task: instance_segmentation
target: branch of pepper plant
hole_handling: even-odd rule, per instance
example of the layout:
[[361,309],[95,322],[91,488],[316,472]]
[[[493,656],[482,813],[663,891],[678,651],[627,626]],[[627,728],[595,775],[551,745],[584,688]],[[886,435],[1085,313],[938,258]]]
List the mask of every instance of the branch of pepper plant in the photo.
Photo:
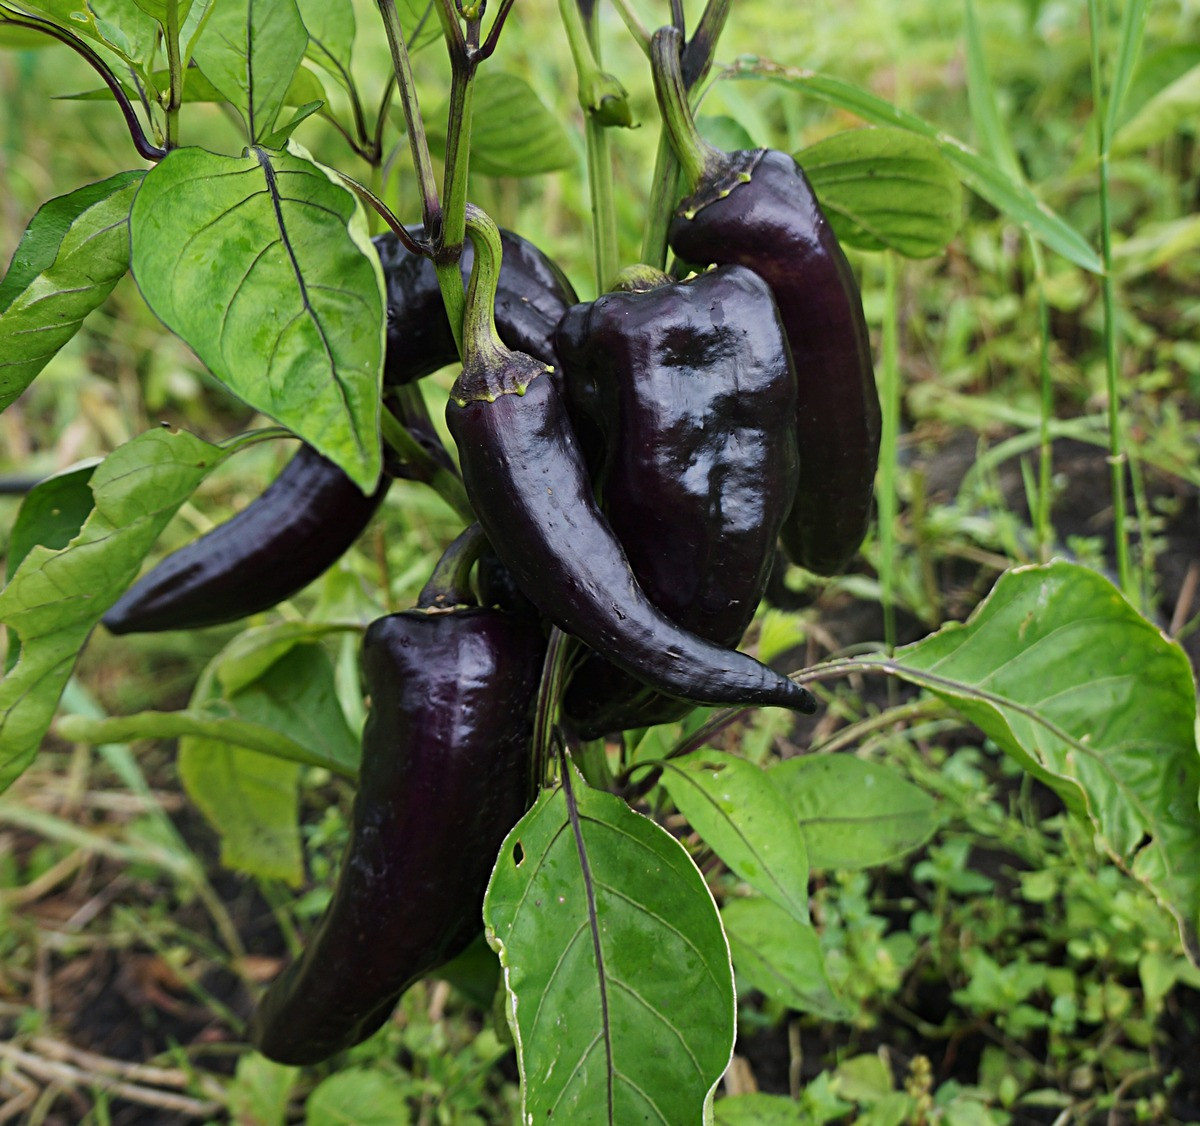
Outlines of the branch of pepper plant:
[[367,187],[358,181],[336,169],[330,169],[337,178],[366,205],[376,211],[405,247],[412,253],[429,257],[432,253],[432,245],[426,231],[426,238],[416,240],[406,227],[379,197]]
[[377,0],[387,36],[392,57],[394,74],[403,109],[421,196],[423,225],[427,237],[437,244],[442,226],[442,212],[434,170],[423,120],[420,113],[410,59],[394,0]]
[[47,21],[0,7],[0,25],[19,27],[51,36],[69,47],[82,57],[97,73],[109,89],[121,110],[135,148],[143,159],[156,162],[167,155],[168,149],[152,143],[144,131],[126,91],[98,53],[66,31]]

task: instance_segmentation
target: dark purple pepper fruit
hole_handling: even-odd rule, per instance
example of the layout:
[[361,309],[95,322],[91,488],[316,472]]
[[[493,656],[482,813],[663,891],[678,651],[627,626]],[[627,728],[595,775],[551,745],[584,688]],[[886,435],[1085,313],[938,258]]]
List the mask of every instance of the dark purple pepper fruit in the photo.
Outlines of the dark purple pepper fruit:
[[798,383],[796,422],[800,483],[793,509],[782,530],[782,541],[793,561],[819,574],[834,574],[845,568],[861,543],[869,523],[881,430],[881,417],[869,341],[859,291],[848,262],[802,170],[790,155],[771,149],[723,153],[704,142],[695,127],[682,81],[679,32],[665,27],[655,34],[652,50],[656,91],[672,144],[692,184],[692,193],[680,203],[668,232],[669,246],[683,261],[699,264],[739,264],[751,268],[767,282],[775,297],[794,360]]
[[525,594],[556,626],[661,693],[708,704],[776,705],[811,712],[817,704],[809,691],[737,650],[725,648],[681,628],[655,607],[636,581],[621,544],[596,505],[589,476],[558,391],[545,366],[529,356],[507,350],[497,338],[487,295],[494,281],[500,251],[490,220],[469,208],[467,232],[476,243],[476,266],[471,278],[464,321],[464,369],[451,392],[446,419],[459,450],[464,484],[480,523],[495,550]]
[[[725,647],[737,645],[763,596],[782,522],[791,507],[796,486],[795,375],[771,291],[760,277],[742,266],[721,267],[686,282],[652,281],[635,291],[610,293],[569,310],[558,327],[557,344],[573,418],[583,414],[602,435],[605,457],[597,484],[608,522],[624,548],[636,580],[656,607],[680,627]],[[564,698],[563,712],[574,732],[582,738],[679,719],[688,706],[648,691],[643,684],[592,654],[576,669]]]
[[382,617],[367,628],[362,649],[363,676],[371,704],[364,732],[359,786],[354,802],[350,838],[332,900],[300,957],[271,984],[254,1013],[249,1036],[257,1049],[276,1062],[293,1065],[313,1064],[364,1040],[385,1023],[402,993],[414,982],[463,951],[481,929],[483,895],[501,842],[531,803],[530,748],[533,709],[546,643],[536,623],[498,610],[477,608],[407,612]]
[[365,496],[341,469],[308,446],[303,444],[267,490],[232,518],[164,559],[130,588],[102,618],[104,625],[114,634],[204,627],[231,621],[265,610],[302,589],[333,564],[356,540],[382,502],[391,480],[384,476],[373,494]]

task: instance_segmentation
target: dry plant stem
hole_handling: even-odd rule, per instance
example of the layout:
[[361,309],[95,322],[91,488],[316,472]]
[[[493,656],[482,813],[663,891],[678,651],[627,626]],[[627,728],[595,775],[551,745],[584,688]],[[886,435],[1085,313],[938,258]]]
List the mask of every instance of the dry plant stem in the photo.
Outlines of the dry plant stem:
[[149,161],[157,161],[166,156],[168,150],[151,143],[144,131],[126,92],[101,57],[87,45],[53,24],[22,14],[18,16],[9,9],[0,7],[0,25],[20,27],[48,35],[67,45],[84,59],[97,73],[109,89],[121,110],[135,148],[140,156]]
[[222,1110],[219,1104],[145,1086],[63,1062],[46,1059],[36,1054],[21,1050],[10,1044],[0,1044],[0,1056],[28,1074],[43,1081],[55,1082],[70,1088],[98,1089],[139,1104],[199,1119],[208,1118]]

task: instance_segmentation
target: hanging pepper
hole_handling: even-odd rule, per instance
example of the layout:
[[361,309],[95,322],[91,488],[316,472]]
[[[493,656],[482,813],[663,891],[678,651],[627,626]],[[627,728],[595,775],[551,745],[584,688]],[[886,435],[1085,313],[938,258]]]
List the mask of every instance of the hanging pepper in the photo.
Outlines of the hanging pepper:
[[443,611],[412,610],[378,619],[367,628],[362,649],[362,671],[370,702],[348,844],[332,899],[302,955],[271,984],[254,1013],[249,1034],[256,1049],[277,1062],[294,1065],[314,1064],[367,1038],[385,1023],[402,993],[417,980],[463,951],[481,928],[483,894],[502,840],[531,803],[530,748],[532,713],[546,644],[537,623],[496,609],[460,608]]
[[667,235],[671,248],[683,261],[695,264],[741,264],[752,269],[771,285],[795,362],[799,392],[795,419],[801,478],[793,510],[782,530],[783,543],[794,562],[823,575],[843,570],[861,543],[869,522],[881,427],[881,416],[861,298],[852,271],[798,163],[787,153],[763,149],[725,154],[701,138],[691,113],[681,73],[680,36],[674,28],[662,28],[652,38],[654,82],[668,135],[692,191],[678,206]]
[[[623,546],[636,580],[656,607],[678,625],[724,647],[738,644],[763,595],[782,521],[792,505],[796,485],[795,372],[768,284],[747,268],[728,265],[685,282],[639,277],[633,291],[610,293],[569,310],[559,326],[556,346],[566,374],[571,414],[585,416],[602,435],[605,457],[597,482],[607,520]],[[688,705],[656,693],[593,654],[578,667],[564,698],[563,711],[577,735],[589,739],[616,730],[665,722],[686,713]]]
[[[381,503],[391,481],[385,477],[372,495],[364,496],[338,466],[304,445],[265,493],[231,519],[169,556],[134,584],[102,619],[107,628],[117,634],[206,627],[231,621],[268,609],[302,589],[328,569],[360,536]],[[390,231],[373,240],[383,268],[387,292],[387,338],[384,381],[393,413],[408,425],[416,441],[444,469],[452,466],[416,400],[403,398],[407,385],[455,361],[458,356],[432,262],[408,251]],[[553,359],[553,330],[560,316],[577,298],[561,270],[532,243],[510,232],[501,233],[507,253],[496,300],[497,323],[503,339],[549,362]],[[389,473],[426,479],[421,472],[396,465],[395,457],[384,454]],[[471,251],[463,255],[464,281],[470,274]]]
[[657,691],[695,702],[782,706],[812,712],[817,702],[807,690],[737,650],[724,648],[677,626],[650,601],[635,579],[621,544],[596,505],[589,477],[564,405],[547,366],[530,356],[509,351],[498,339],[491,310],[500,248],[494,225],[479,210],[469,207],[467,229],[476,249],[464,320],[464,369],[451,391],[446,420],[459,450],[465,488],[488,539],[523,591],[554,624]]

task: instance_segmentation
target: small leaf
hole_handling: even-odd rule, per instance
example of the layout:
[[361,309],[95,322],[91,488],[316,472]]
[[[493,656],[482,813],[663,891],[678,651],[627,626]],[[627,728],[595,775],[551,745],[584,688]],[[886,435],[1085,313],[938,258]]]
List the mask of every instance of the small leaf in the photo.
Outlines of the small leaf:
[[[311,645],[337,633],[362,633],[362,626],[327,622],[283,621],[249,628],[236,635],[213,661],[213,670],[227,697],[250,685],[264,675],[268,669],[298,645],[306,644]],[[357,765],[357,754],[352,754],[351,765]]]
[[[54,550],[62,549],[76,536],[93,507],[89,483],[95,464],[54,475],[36,485],[23,500],[11,530],[6,555],[7,580],[11,580],[23,560],[34,547],[41,546]],[[20,651],[20,640],[12,637],[4,660],[4,673],[9,672],[17,662]]]
[[270,134],[293,77],[303,58],[308,45],[308,35],[295,0],[222,0],[213,9],[195,47],[195,60],[205,75],[227,100],[246,115],[250,141],[255,144]]
[[16,399],[64,344],[72,338],[84,318],[106,298],[129,267],[130,247],[127,223],[134,195],[144,173],[131,170],[47,202],[37,212],[18,245],[9,268],[0,284],[0,411]]
[[911,132],[890,128],[865,128],[835,134],[795,155],[808,178],[839,240],[866,250],[892,249],[910,258],[930,257],[941,252],[956,234],[962,219],[962,188],[957,176],[934,142]]
[[1047,246],[1082,268],[1097,274],[1103,273],[1102,261],[1083,236],[1032,194],[1031,190],[953,136],[940,132],[933,124],[851,84],[829,76],[746,56],[720,74],[721,79],[751,79],[768,81],[817,98],[851,112],[869,124],[906,129],[935,141],[945,158],[954,166],[964,184],[1026,229]]
[[850,1011],[835,995],[826,973],[823,954],[817,934],[810,924],[801,922],[769,900],[758,896],[728,901],[722,911],[721,916],[730,945],[738,978],[777,1002],[799,1012],[807,1012],[832,1020],[845,1020]]
[[247,1053],[239,1056],[235,1076],[227,1091],[227,1101],[232,1121],[249,1126],[285,1126],[289,1097],[299,1072],[298,1068],[281,1065],[255,1053]]
[[1033,775],[1055,790],[1071,810],[1090,822],[1101,845],[1164,903],[1177,919],[1189,956],[1200,961],[1200,870],[1193,861],[1200,853],[1200,761],[1196,739],[1196,690],[1186,653],[1134,610],[1107,578],[1079,565],[1059,562],[1007,571],[965,624],[951,623],[924,640],[898,650],[890,670],[950,703]]
[[407,1126],[411,1119],[404,1093],[393,1074],[366,1068],[351,1068],[336,1073],[323,1080],[310,1095],[305,1107],[305,1126]]
[[1200,116],[1200,65],[1196,65],[1152,98],[1127,122],[1116,132],[1112,147],[1113,156],[1139,152],[1168,138],[1178,131],[1195,132],[1197,120]]
[[673,802],[704,841],[737,875],[803,923],[808,921],[808,860],[804,838],[793,815],[777,789],[772,775],[736,756],[713,750],[702,750],[683,757],[664,761],[663,783]]
[[812,1120],[800,1104],[784,1096],[755,1092],[747,1094],[724,1098],[715,1103],[715,1126],[812,1126]]
[[[484,71],[475,79],[470,155],[472,171],[493,176],[531,176],[573,166],[578,159],[569,136],[556,115],[549,110],[525,80],[509,73]],[[431,130],[430,139],[444,153],[445,129],[439,133]],[[444,121],[447,113],[442,111],[435,120]]]
[[323,109],[324,103],[318,100],[299,107],[288,120],[269,135],[265,140],[267,147],[274,148],[284,148],[294,132],[307,118]]
[[281,152],[256,149],[241,157],[218,156],[198,149],[176,149],[147,174],[131,212],[133,273],[151,309],[195,350],[216,376],[243,400],[280,422],[341,466],[364,491],[372,491],[380,473],[379,400],[385,329],[382,272],[356,198],[296,149]]
[[159,429],[145,433],[113,452],[94,470],[90,482],[94,507],[80,530],[65,548],[55,550],[41,545],[31,549],[0,596],[0,621],[21,641],[20,661],[0,683],[0,791],[7,787],[31,761],[53,717],[55,707],[90,631],[130,584],[161,530],[208,473],[249,438],[219,448],[185,433]]
[[517,1044],[525,1122],[563,1121],[576,1126],[616,1123],[699,1123],[705,1102],[731,1058],[734,1029],[734,994],[727,947],[710,894],[698,870],[675,839],[614,796],[586,788],[572,769],[561,789],[545,792],[504,841],[484,902],[485,933],[503,962],[508,1018]]
[[169,10],[172,5],[176,8],[175,17],[177,26],[182,26],[187,17],[193,0],[131,0],[134,4],[158,23],[165,31],[168,25]]
[[927,841],[940,824],[936,804],[930,796],[886,766],[845,755],[799,756],[779,763],[768,772],[796,815],[808,848],[812,868],[852,870],[881,865],[919,847]]

